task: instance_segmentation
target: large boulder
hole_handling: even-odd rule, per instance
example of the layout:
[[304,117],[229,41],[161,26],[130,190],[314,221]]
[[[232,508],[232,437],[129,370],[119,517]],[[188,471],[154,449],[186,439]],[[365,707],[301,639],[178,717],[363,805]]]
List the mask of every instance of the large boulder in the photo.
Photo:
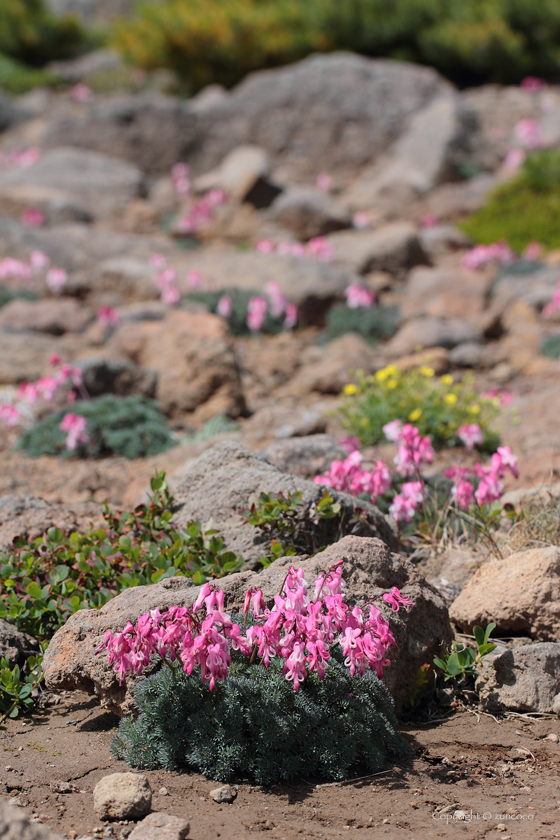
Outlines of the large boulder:
[[560,550],[556,545],[543,548],[537,548],[513,554],[503,559],[486,561],[477,571],[451,606],[450,613],[452,621],[461,631],[471,633],[474,625],[485,626],[493,621],[497,624],[496,636],[522,635],[545,641],[560,642]]
[[363,173],[352,186],[345,196],[346,201],[354,210],[375,208],[393,212],[402,211],[413,200],[426,194],[441,182],[457,179],[457,168],[460,161],[469,152],[469,140],[477,121],[465,109],[458,97],[450,91],[433,100],[424,108],[413,115],[407,129],[375,165]]
[[315,476],[325,473],[330,467],[334,460],[344,460],[348,454],[334,438],[326,434],[312,434],[301,437],[285,437],[277,440],[268,446],[264,453],[268,460],[284,472],[304,478],[313,480]]
[[96,101],[76,114],[69,112],[56,116],[47,127],[43,143],[46,148],[55,148],[63,144],[89,149],[127,161],[137,166],[148,176],[167,174],[175,162],[186,160],[196,137],[197,117],[186,102],[149,91],[138,95],[121,94]]
[[150,368],[157,373],[156,395],[164,412],[170,415],[179,415],[205,406],[204,420],[218,413],[236,417],[245,412],[245,407],[240,378],[232,344],[223,321],[219,317],[204,312],[194,313],[178,310],[170,312],[165,320],[126,323],[117,329],[111,339],[103,348],[105,358],[123,358],[143,367]]
[[[239,554],[248,562],[256,562],[267,550],[269,540],[253,526],[243,524],[242,512],[250,507],[252,500],[257,500],[262,492],[276,494],[281,492],[286,496],[291,492],[301,492],[304,503],[317,503],[326,488],[314,483],[283,472],[260,455],[251,452],[237,442],[226,441],[217,444],[188,466],[175,490],[175,505],[174,520],[178,526],[185,527],[189,521],[199,520],[204,524],[212,519],[213,525],[224,538],[226,547]],[[356,523],[354,533],[379,537],[392,544],[394,540],[393,532],[380,512],[372,505],[340,492],[332,490],[332,497],[341,504],[344,512],[353,516],[358,509],[363,511],[362,519]]]
[[253,73],[237,86],[221,104],[207,112],[201,122],[197,144],[189,161],[203,171],[217,165],[228,151],[242,144],[255,143],[269,151],[289,179],[294,182],[309,181],[322,171],[331,173],[343,181],[355,175],[385,150],[405,130],[410,116],[452,89],[433,69],[387,60],[375,60],[347,53],[333,53],[326,55],[314,55],[287,67]]
[[492,713],[500,713],[508,710],[523,713],[537,712],[547,714],[560,714],[560,643],[542,642],[537,644],[525,645],[503,651],[499,650],[485,661],[476,682],[476,686],[483,708]]
[[64,194],[71,200],[75,200],[89,212],[93,218],[101,218],[119,211],[130,201],[139,195],[142,184],[142,173],[135,167],[107,155],[65,146],[46,152],[33,166],[17,169],[8,169],[0,173],[0,200],[2,200],[4,188],[12,196],[14,188],[26,188],[33,187],[42,190],[55,190],[57,195]]
[[[219,581],[226,594],[226,609],[233,613],[242,611],[245,592],[251,586],[260,587],[268,604],[272,605],[274,597],[281,589],[290,565],[302,566],[309,584],[322,571],[343,558],[348,604],[364,603],[394,586],[416,603],[410,612],[394,614],[380,601],[380,607],[390,620],[397,644],[390,654],[392,665],[387,669],[385,681],[399,712],[407,702],[419,667],[432,659],[442,643],[448,644],[452,638],[447,609],[441,596],[426,581],[409,560],[393,552],[379,539],[349,536],[312,558],[281,558],[259,574],[247,571],[234,574]],[[189,579],[173,578],[151,586],[128,589],[99,610],[83,610],[73,615],[51,640],[43,664],[47,686],[52,689],[84,690],[97,695],[104,706],[121,715],[129,713],[133,707],[133,690],[139,679],[130,677],[121,687],[104,653],[96,656],[93,651],[102,641],[106,630],[117,631],[157,605],[161,611],[173,605],[192,606],[199,590]]]

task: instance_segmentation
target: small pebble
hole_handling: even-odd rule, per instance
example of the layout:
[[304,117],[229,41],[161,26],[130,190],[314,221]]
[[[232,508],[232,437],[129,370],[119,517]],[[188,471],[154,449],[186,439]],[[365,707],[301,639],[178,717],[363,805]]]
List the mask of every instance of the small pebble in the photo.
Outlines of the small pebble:
[[555,733],[550,733],[550,734],[546,736],[544,740],[552,741],[553,742],[558,743],[560,739],[559,740],[559,736]]
[[6,767],[5,765],[5,770],[9,772],[12,772],[14,770],[13,766],[9,765],[7,765]]
[[159,795],[164,796],[169,796],[167,788],[163,787],[162,786],[159,790]]
[[121,830],[121,837],[125,840],[128,838],[132,831],[132,828],[128,826],[123,826]]
[[215,789],[210,792],[210,796],[215,802],[220,803],[229,803],[233,802],[237,795],[237,790],[229,785],[224,785],[220,787]]

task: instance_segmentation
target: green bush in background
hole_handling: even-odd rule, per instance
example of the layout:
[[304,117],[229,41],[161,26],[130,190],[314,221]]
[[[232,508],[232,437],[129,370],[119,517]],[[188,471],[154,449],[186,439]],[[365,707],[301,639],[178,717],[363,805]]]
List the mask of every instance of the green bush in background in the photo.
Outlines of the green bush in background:
[[351,308],[345,303],[339,303],[330,308],[327,314],[325,328],[321,336],[321,341],[330,341],[343,335],[352,332],[360,334],[366,341],[375,344],[394,335],[398,328],[400,319],[399,309],[395,306],[375,306]]
[[[156,455],[177,444],[167,423],[156,402],[143,397],[133,396],[123,398],[108,394],[88,401],[84,400],[75,402],[71,408],[55,412],[38,422],[19,439],[18,446],[31,456],[51,455],[87,457],[97,458],[112,455],[122,456],[132,459]],[[68,411],[86,418],[87,443],[80,444],[71,452],[66,447],[66,434],[60,428],[60,424]]]
[[26,65],[39,68],[49,61],[73,57],[85,47],[85,35],[77,19],[72,16],[58,18],[48,12],[42,0],[0,0],[0,53]]
[[520,252],[534,239],[549,248],[560,248],[560,148],[544,150],[528,157],[519,175],[494,191],[485,206],[459,225],[476,243],[488,244],[503,239],[516,251]]
[[302,3],[297,0],[170,0],[162,5],[146,1],[138,5],[136,16],[116,28],[114,43],[131,62],[147,69],[166,67],[172,70],[187,89],[194,91],[214,81],[231,87],[252,70],[283,65],[317,51],[344,49],[370,56],[384,56],[431,65],[461,86],[491,81],[514,84],[529,74],[560,79],[560,5],[557,0],[432,0],[312,0]]

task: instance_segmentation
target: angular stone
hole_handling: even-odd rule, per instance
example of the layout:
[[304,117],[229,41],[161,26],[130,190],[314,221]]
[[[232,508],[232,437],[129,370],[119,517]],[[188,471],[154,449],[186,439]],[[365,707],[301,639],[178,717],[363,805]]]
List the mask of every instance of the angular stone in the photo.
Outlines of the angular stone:
[[103,820],[132,820],[144,817],[151,811],[152,793],[148,778],[144,775],[133,773],[115,773],[104,777],[98,782],[93,791],[94,809],[98,817]]
[[485,626],[494,621],[497,626],[495,636],[525,635],[531,638],[560,643],[560,550],[556,545],[516,553],[502,559],[488,561],[483,564],[465,587],[450,609],[451,619],[461,631],[471,633],[474,625]]
[[142,173],[135,167],[112,157],[94,152],[64,146],[47,152],[33,165],[24,169],[7,169],[0,173],[0,201],[3,188],[12,188],[27,185],[55,189],[66,194],[80,203],[96,218],[107,216],[121,210],[129,201],[138,196],[142,183]]
[[233,802],[237,795],[237,791],[229,785],[224,785],[211,791],[210,796],[213,800],[219,804]]
[[479,330],[472,324],[460,318],[440,318],[432,316],[423,316],[406,322],[384,348],[386,353],[392,357],[405,356],[425,348],[438,347],[452,348],[465,342],[477,341],[480,337]]
[[482,707],[491,713],[510,711],[525,713],[535,712],[549,714],[560,714],[560,643],[542,642],[536,644],[520,646],[486,658],[476,682],[476,689],[479,693]]
[[282,191],[271,179],[272,163],[266,150],[253,146],[248,145],[239,147],[228,154],[217,168],[195,179],[193,186],[198,193],[217,188],[224,190],[228,197],[240,202],[246,201],[259,208],[268,207]]
[[129,361],[118,359],[106,359],[94,357],[78,361],[78,365],[82,372],[82,381],[85,388],[90,397],[100,396],[107,393],[112,393],[122,396],[139,395],[151,398],[155,398],[157,383],[157,373],[153,370],[144,368]]
[[128,836],[129,840],[185,840],[190,830],[190,825],[187,820],[161,812],[150,814],[139,823]]
[[418,266],[410,272],[401,306],[401,315],[406,319],[427,316],[442,318],[464,318],[473,320],[484,311],[489,282],[485,276],[480,273],[458,268],[454,270]]
[[402,221],[385,225],[373,231],[342,231],[331,235],[327,238],[334,250],[334,260],[338,263],[344,263],[360,273],[364,274],[375,271],[385,271],[395,276],[402,278],[407,270],[417,265],[427,264],[428,260],[422,249],[415,226],[411,222]]
[[67,333],[82,333],[95,316],[93,312],[74,298],[66,297],[58,298],[47,298],[35,301],[31,301],[20,299],[14,299],[0,309],[0,329],[12,331],[29,331],[43,333],[58,336]]
[[289,230],[299,239],[308,240],[314,237],[322,236],[351,226],[351,218],[349,213],[331,197],[311,188],[291,188],[277,197],[270,210],[270,217],[276,222]]
[[0,799],[0,835],[3,840],[62,840],[61,834],[56,834],[46,827],[33,821],[25,814],[21,808],[9,805],[5,800]]
[[316,476],[325,473],[330,467],[333,460],[343,460],[347,456],[346,452],[335,439],[325,434],[312,434],[301,437],[294,437],[277,441],[268,446],[264,453],[268,460],[284,472],[311,480]]
[[[227,610],[232,613],[241,613],[246,590],[251,586],[260,587],[268,604],[272,603],[291,565],[301,566],[309,583],[321,572],[343,558],[347,602],[351,605],[365,602],[396,586],[417,605],[411,611],[395,614],[380,600],[380,608],[389,619],[397,646],[390,651],[391,666],[387,668],[384,679],[399,712],[408,700],[419,667],[434,658],[442,643],[449,644],[452,638],[447,608],[443,599],[408,559],[393,553],[377,538],[348,536],[311,558],[281,558],[259,573],[244,571],[224,578],[219,582],[225,593]],[[115,632],[156,606],[162,611],[174,605],[191,607],[200,591],[188,578],[172,578],[151,586],[130,588],[99,610],[82,610],[72,616],[51,640],[43,664],[47,686],[53,690],[78,689],[97,694],[104,706],[121,715],[130,713],[133,708],[133,693],[139,678],[129,677],[121,687],[105,653],[95,657],[94,650],[102,641],[106,629]],[[155,661],[147,673],[158,667]]]

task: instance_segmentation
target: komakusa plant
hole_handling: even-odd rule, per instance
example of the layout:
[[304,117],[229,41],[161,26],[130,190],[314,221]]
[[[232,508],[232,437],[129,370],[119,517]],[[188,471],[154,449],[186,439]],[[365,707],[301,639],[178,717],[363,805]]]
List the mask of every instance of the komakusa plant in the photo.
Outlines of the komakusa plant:
[[[303,570],[291,567],[270,609],[260,589],[249,589],[245,595],[244,619],[225,613],[224,592],[211,583],[201,588],[192,608],[173,606],[163,613],[156,609],[127,624],[120,633],[107,632],[97,654],[106,649],[121,683],[128,674],[142,674],[157,654],[167,667],[141,684],[135,695],[141,715],[122,721],[112,752],[137,767],[191,767],[226,782],[238,773],[251,774],[259,784],[293,778],[304,772],[331,778],[345,778],[354,762],[363,760],[369,770],[380,765],[387,750],[400,751],[391,701],[379,680],[388,664],[387,651],[395,642],[387,620],[372,601],[350,609],[343,596],[342,560],[319,575],[309,596]],[[380,597],[395,611],[414,604],[395,587]],[[269,733],[277,745],[271,756]],[[173,698],[177,695],[183,699],[180,709]],[[334,729],[338,736],[328,743]],[[207,736],[201,741],[201,726]]]

